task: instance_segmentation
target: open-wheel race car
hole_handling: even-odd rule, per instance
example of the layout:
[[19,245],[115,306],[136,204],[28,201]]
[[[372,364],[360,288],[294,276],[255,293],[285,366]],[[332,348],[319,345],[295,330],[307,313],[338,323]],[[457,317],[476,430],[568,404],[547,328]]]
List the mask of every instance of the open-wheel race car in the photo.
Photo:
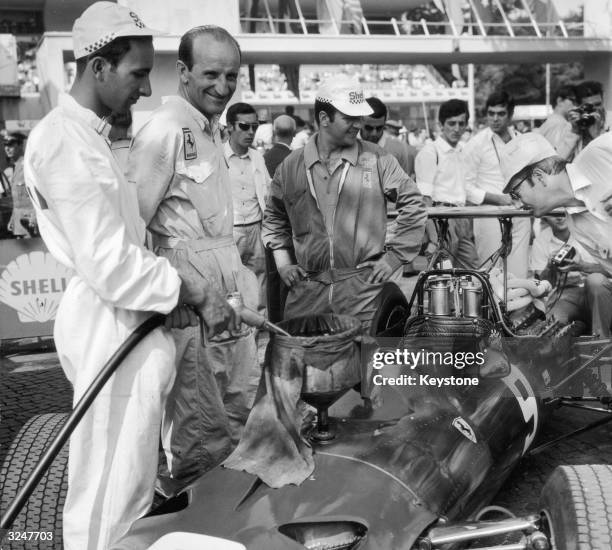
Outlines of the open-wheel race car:
[[[313,550],[420,550],[462,548],[529,550],[612,549],[612,470],[608,465],[564,466],[557,468],[544,486],[538,507],[525,517],[491,515],[490,502],[518,462],[532,447],[543,421],[551,411],[579,397],[597,402],[604,417],[598,424],[612,420],[609,393],[591,369],[611,353],[612,341],[576,337],[578,328],[541,322],[518,332],[491,286],[487,272],[453,268],[428,270],[420,274],[410,302],[390,284],[383,296],[373,329],[379,337],[367,350],[368,368],[349,368],[324,372],[306,363],[301,385],[301,397],[318,412],[315,416],[300,411],[299,434],[292,434],[307,450],[314,466],[300,483],[273,488],[256,474],[221,466],[213,469],[137,522],[117,548],[132,550],[148,548],[165,535],[181,532],[211,535],[240,543],[250,550],[304,549]],[[13,472],[25,472],[40,453],[41,431],[50,436],[58,430],[58,416],[30,420],[18,437],[2,470],[2,504],[10,502],[21,480],[13,479]],[[58,523],[65,476],[65,448],[17,520],[33,531],[35,521]],[[320,335],[307,323],[283,322],[296,346],[326,341],[331,321],[327,319]],[[405,350],[432,356],[432,362],[405,361]],[[506,225],[517,211],[493,208],[488,215],[501,217]],[[283,373],[274,371],[271,351],[265,364],[270,378]],[[195,539],[190,543],[167,548],[207,548]],[[270,347],[285,345],[288,337],[272,336]],[[434,209],[430,214],[443,220],[456,214]],[[457,368],[456,357],[475,359]],[[262,446],[270,443],[261,432]],[[449,363],[443,358],[450,353],[454,359]]]

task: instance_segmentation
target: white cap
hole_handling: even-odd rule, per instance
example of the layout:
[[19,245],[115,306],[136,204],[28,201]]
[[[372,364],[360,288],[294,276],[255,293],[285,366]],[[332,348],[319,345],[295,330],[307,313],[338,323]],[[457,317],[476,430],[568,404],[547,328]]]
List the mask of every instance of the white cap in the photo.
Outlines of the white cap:
[[366,116],[372,114],[373,110],[366,101],[362,87],[357,78],[344,75],[340,75],[324,81],[321,85],[316,95],[316,100],[330,104],[339,111],[348,116]]
[[137,14],[126,7],[113,2],[99,1],[88,7],[74,23],[72,31],[74,56],[78,59],[94,53],[117,38],[130,36],[156,36],[166,34],[146,27]]
[[503,192],[507,193],[511,191],[510,179],[526,167],[547,158],[558,155],[555,149],[545,137],[538,133],[534,132],[528,132],[517,136],[510,141],[501,148],[500,163],[501,169],[506,185]]

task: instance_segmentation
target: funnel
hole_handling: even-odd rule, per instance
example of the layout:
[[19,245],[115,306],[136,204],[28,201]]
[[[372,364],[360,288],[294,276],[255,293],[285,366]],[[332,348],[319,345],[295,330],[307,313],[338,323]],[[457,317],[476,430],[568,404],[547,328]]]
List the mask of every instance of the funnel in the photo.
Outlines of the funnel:
[[328,408],[350,389],[361,381],[360,366],[360,347],[356,340],[361,331],[361,324],[357,319],[342,315],[328,314],[295,318],[279,323],[280,327],[292,335],[288,337],[274,335],[274,339],[288,346],[298,348],[304,364],[302,378],[301,399],[317,409],[317,426],[311,437],[319,442],[335,438],[329,422]]
[[330,392],[316,392],[308,393],[302,392],[301,399],[308,404],[316,408],[317,412],[317,422],[316,429],[311,433],[311,437],[318,441],[328,441],[335,438],[335,431],[332,427],[329,420],[328,409],[332,405],[350,389],[360,381],[358,381],[349,386]]

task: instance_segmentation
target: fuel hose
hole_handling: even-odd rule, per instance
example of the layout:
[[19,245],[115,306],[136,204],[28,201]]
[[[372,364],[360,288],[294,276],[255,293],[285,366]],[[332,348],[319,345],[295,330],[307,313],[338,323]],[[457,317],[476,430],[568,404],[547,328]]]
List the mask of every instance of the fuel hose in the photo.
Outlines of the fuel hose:
[[130,335],[119,347],[104,366],[76,405],[54,440],[45,452],[25,483],[0,520],[0,540],[4,534],[4,531],[9,529],[45,473],[74,430],[89,407],[110,377],[117,369],[128,355],[143,338],[156,328],[163,325],[166,317],[161,314],[154,314],[135,329]]

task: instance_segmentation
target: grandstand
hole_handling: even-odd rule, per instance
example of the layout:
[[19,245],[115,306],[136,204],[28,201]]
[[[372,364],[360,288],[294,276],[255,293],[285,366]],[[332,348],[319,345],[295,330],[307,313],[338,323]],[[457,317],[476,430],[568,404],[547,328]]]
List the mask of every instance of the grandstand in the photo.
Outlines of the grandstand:
[[[468,100],[473,108],[470,74],[466,67],[453,70],[454,79],[444,79],[433,66],[474,63],[515,63],[527,59],[531,62],[584,61],[587,76],[601,80],[608,89],[612,83],[610,56],[610,19],[589,13],[589,2],[584,8],[584,19],[569,21],[557,16],[552,0],[320,0],[225,0],[221,11],[217,0],[118,0],[135,8],[150,25],[170,31],[171,36],[156,39],[157,61],[153,76],[154,97],[139,103],[136,109],[151,110],[159,101],[161,96],[174,91],[174,59],[179,34],[198,21],[219,21],[237,36],[243,51],[242,98],[258,106],[278,107],[292,103],[299,111],[312,103],[313,91],[321,78],[342,71],[358,74],[367,93],[378,96],[392,106],[392,116],[404,119],[431,118],[438,103],[454,97]],[[0,25],[18,38],[20,60],[18,82],[22,102],[28,100],[29,109],[15,108],[15,101],[0,96],[0,118],[7,119],[7,104],[23,118],[34,118],[36,112],[44,114],[56,101],[57,93],[69,87],[73,73],[69,28],[73,20],[93,0],[1,0]],[[33,56],[34,46],[42,35],[35,60]]]
[[[447,34],[452,35],[499,36],[564,37],[586,35],[584,22],[566,22],[558,15],[553,0],[519,0],[512,2],[497,0],[437,0],[428,2],[419,0],[288,0],[270,0],[252,1],[241,0],[240,24],[243,33],[260,33],[321,34],[342,35],[346,34],[385,35],[432,35]],[[582,2],[576,2],[577,9]]]

